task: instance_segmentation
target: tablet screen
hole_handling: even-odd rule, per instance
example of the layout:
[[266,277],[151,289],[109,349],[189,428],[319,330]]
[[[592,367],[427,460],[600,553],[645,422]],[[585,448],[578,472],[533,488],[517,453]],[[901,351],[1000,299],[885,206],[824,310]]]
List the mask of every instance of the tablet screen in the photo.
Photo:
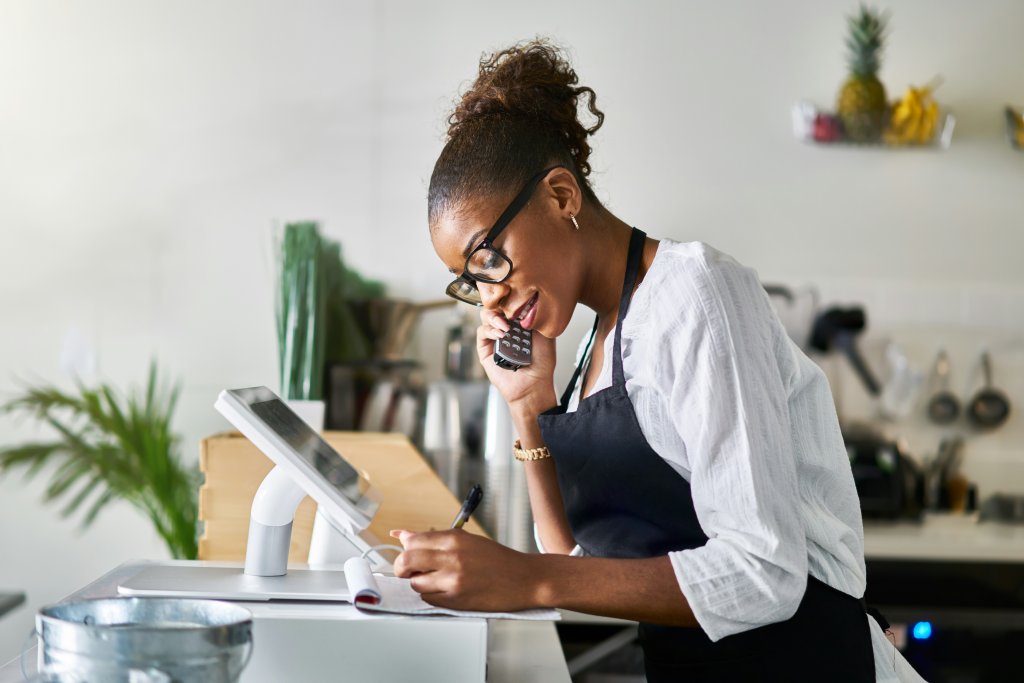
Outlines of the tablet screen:
[[348,499],[358,498],[360,493],[358,487],[359,474],[348,462],[338,456],[336,452],[299,418],[280,401],[275,399],[250,404],[253,412],[259,417],[310,465],[329,482],[344,493]]
[[[369,483],[361,474],[286,405],[276,394],[264,387],[230,390],[223,393],[233,397],[287,446],[287,452],[280,455],[288,455],[293,463],[304,465],[321,476],[313,478],[327,483],[360,512],[371,519],[379,505],[373,494],[368,495]],[[278,460],[273,453],[266,453],[273,460]]]

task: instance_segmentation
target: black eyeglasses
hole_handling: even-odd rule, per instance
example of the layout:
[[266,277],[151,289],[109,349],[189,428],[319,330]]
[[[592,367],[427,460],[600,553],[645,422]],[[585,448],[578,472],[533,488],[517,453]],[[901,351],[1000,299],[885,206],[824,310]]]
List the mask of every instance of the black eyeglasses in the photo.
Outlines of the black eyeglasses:
[[460,301],[479,306],[483,304],[476,282],[496,284],[504,281],[511,275],[513,264],[507,256],[493,247],[493,243],[529,200],[537,185],[553,170],[565,166],[557,165],[542,170],[530,179],[501,215],[482,241],[473,248],[466,259],[463,273],[449,284],[446,290],[446,294]]

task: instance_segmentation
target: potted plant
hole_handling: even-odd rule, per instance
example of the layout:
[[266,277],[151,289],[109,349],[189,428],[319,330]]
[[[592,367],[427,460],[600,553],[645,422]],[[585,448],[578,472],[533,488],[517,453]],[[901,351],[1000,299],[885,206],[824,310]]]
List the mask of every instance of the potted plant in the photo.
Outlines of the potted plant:
[[365,279],[344,265],[339,242],[322,237],[317,223],[308,221],[287,224],[279,241],[277,269],[278,285],[275,304],[281,396],[297,414],[315,428],[322,429],[324,425],[325,404],[324,387],[327,366],[338,363],[365,362],[371,357],[373,341],[367,337],[353,307],[365,300],[384,297],[385,287],[380,283]]
[[180,437],[172,431],[171,421],[181,387],[163,388],[158,382],[156,363],[150,366],[145,392],[123,396],[107,383],[92,389],[77,381],[75,390],[67,393],[52,386],[32,387],[0,408],[3,413],[30,415],[54,431],[52,439],[0,448],[0,474],[22,469],[28,479],[38,475],[46,465],[53,465],[44,498],[46,502],[63,501],[61,513],[65,518],[82,511],[81,526],[86,529],[109,503],[122,498],[147,516],[175,559],[195,559],[197,554],[197,506],[198,472],[180,462]]

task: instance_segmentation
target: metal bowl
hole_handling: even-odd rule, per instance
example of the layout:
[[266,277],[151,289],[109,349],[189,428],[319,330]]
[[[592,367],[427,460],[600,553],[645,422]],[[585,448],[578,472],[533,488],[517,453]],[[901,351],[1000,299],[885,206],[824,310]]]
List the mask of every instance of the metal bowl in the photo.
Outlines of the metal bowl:
[[36,615],[36,629],[41,642],[40,663],[44,671],[68,673],[89,681],[100,680],[115,683],[141,680],[141,674],[148,674],[151,681],[211,683],[235,683],[252,653],[252,614],[247,610],[231,603],[209,600],[158,598],[105,598],[56,604],[42,608]]

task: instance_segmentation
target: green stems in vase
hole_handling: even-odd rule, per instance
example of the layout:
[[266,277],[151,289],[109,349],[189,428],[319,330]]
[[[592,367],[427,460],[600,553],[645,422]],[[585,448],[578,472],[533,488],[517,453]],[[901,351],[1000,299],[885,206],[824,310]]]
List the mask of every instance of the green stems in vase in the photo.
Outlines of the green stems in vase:
[[285,399],[318,400],[322,398],[322,389],[325,337],[325,269],[323,265],[323,243],[317,224],[312,222],[287,224],[281,241],[277,304],[276,309],[281,393]]

